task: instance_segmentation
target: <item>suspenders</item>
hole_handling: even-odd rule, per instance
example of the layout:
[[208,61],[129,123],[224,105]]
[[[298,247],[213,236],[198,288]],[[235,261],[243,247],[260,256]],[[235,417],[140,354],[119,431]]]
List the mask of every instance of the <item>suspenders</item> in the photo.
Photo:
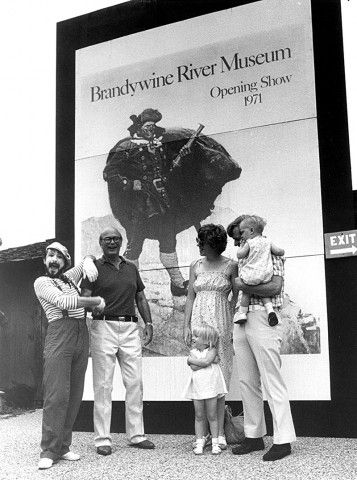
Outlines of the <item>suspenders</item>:
[[[79,295],[80,295],[80,292],[77,286],[71,279],[65,276],[59,279],[61,280],[68,284],[76,290]],[[68,310],[64,309],[63,308],[62,313],[64,318],[69,318]],[[63,291],[60,285],[58,285],[55,281],[55,279],[52,279],[53,284],[63,293]],[[86,314],[85,312],[85,316],[86,318]]]

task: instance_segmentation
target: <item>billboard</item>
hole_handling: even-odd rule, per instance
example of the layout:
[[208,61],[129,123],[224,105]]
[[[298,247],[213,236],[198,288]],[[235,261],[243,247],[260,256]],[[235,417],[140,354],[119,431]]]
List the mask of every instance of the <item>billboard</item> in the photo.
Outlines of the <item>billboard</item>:
[[[99,233],[107,226],[117,226],[124,238],[122,253],[138,264],[154,320],[154,340],[144,351],[144,399],[149,400],[182,400],[182,391],[187,379],[186,350],[183,340],[183,316],[185,301],[182,288],[187,280],[189,264],[200,256],[196,244],[197,229],[201,224],[218,223],[226,226],[241,213],[258,214],[267,220],[266,235],[286,251],[285,301],[282,311],[284,328],[283,345],[283,370],[292,400],[326,400],[330,398],[330,389],[323,231],[311,15],[310,1],[263,0],[257,2],[148,30],[77,50],[76,55],[75,226],[75,253],[80,257],[88,253],[101,254],[98,242]],[[156,111],[155,141],[148,145],[135,136],[137,116],[146,111]],[[227,399],[240,399],[237,377],[233,372],[231,388]],[[117,374],[112,399],[124,399],[124,389]],[[180,160],[180,150],[192,137],[193,149],[186,159]],[[84,400],[92,400],[91,372],[88,368]],[[231,241],[224,255],[235,259],[235,248]],[[156,152],[160,152],[161,163],[151,163]]]

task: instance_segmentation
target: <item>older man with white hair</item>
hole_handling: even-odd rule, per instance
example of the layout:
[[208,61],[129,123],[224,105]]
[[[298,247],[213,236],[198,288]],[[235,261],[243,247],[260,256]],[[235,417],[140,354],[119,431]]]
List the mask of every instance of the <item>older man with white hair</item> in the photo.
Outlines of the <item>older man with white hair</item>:
[[153,326],[149,305],[144,292],[145,285],[142,281],[138,270],[134,263],[128,261],[119,254],[122,243],[122,236],[116,228],[110,227],[102,231],[99,238],[99,243],[103,252],[103,256],[94,262],[98,270],[98,278],[93,283],[86,279],[82,284],[82,295],[86,296],[97,295],[103,296],[106,304],[103,313],[94,309],[92,324],[90,330],[90,339],[93,373],[94,405],[93,413],[96,450],[98,454],[106,456],[112,454],[112,438],[110,434],[112,407],[112,394],[115,365],[119,362],[123,381],[126,391],[125,402],[126,432],[129,438],[130,446],[142,449],[152,449],[156,446],[148,440],[144,432],[143,409],[142,351],[135,306],[136,306],[145,324],[143,335],[144,346],[149,344],[153,337]]

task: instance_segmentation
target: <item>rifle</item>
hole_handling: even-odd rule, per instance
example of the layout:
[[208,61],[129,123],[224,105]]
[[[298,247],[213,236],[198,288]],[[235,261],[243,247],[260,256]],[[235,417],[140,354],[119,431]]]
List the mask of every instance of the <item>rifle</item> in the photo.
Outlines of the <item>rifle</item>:
[[[194,141],[202,131],[205,127],[204,125],[200,124],[199,125],[199,126],[189,139],[188,142],[184,145],[190,149]],[[170,171],[171,171],[181,165],[182,155],[180,152],[175,159],[173,161],[171,169],[170,167]]]

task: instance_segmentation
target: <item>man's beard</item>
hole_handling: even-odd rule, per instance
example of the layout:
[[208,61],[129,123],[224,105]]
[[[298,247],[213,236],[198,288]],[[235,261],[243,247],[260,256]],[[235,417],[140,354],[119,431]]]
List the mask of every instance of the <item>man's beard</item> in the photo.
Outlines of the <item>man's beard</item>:
[[[64,271],[64,267],[63,266],[60,270],[58,267],[60,266],[58,264],[54,263],[52,264],[51,264],[47,267],[46,268],[46,272],[49,277],[53,278],[57,278],[61,277]],[[52,265],[58,268],[59,269],[55,272],[50,272],[51,266]]]

